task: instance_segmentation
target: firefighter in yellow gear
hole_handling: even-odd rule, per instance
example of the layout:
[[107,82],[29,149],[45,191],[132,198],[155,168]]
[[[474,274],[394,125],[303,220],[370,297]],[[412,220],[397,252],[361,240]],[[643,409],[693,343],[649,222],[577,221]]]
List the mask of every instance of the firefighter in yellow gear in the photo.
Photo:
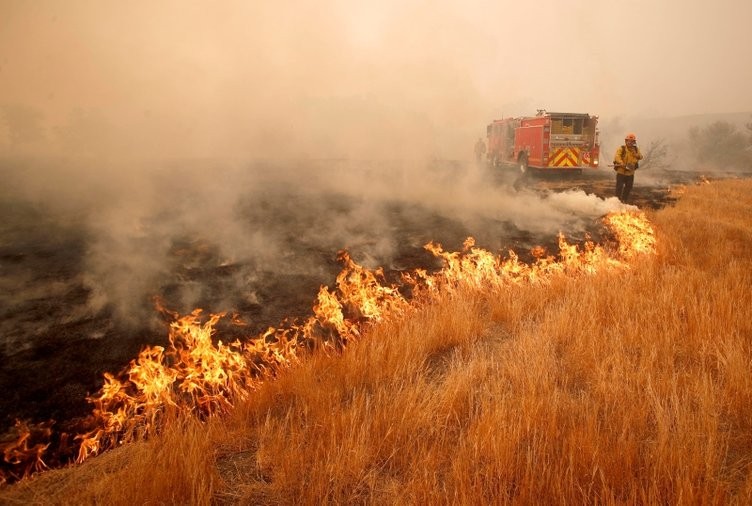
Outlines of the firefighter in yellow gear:
[[639,162],[643,157],[639,149],[636,144],[636,135],[633,133],[628,133],[625,137],[625,143],[618,148],[614,156],[614,169],[616,172],[616,196],[622,202],[626,202],[633,186],[635,172],[639,166]]

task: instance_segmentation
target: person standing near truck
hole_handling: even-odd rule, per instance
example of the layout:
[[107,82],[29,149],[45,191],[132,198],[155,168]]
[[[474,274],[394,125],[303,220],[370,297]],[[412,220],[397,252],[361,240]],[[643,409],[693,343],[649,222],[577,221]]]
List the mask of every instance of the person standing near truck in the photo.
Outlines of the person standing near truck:
[[639,162],[643,157],[639,149],[636,144],[636,135],[633,133],[628,133],[625,137],[625,143],[618,148],[614,156],[614,169],[616,172],[616,187],[615,192],[617,197],[621,202],[626,203],[633,186],[635,172],[639,166]]
[[486,153],[486,145],[483,139],[479,137],[475,145],[474,150],[475,155],[477,163],[481,163]]

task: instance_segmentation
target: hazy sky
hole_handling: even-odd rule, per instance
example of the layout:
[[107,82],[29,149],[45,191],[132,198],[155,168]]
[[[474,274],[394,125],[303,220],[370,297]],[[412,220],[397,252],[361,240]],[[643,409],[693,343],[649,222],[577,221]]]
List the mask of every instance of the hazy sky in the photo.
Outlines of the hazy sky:
[[185,155],[395,157],[425,155],[461,158],[469,153],[472,139],[484,133],[485,124],[495,117],[534,113],[537,108],[615,116],[670,116],[690,114],[752,111],[752,0],[633,0],[622,2],[603,0],[480,1],[412,0],[220,1],[0,0],[0,106],[21,116],[32,111],[43,128],[41,141],[33,132],[11,134],[7,124],[0,128],[0,149],[18,141],[95,154],[127,153]]

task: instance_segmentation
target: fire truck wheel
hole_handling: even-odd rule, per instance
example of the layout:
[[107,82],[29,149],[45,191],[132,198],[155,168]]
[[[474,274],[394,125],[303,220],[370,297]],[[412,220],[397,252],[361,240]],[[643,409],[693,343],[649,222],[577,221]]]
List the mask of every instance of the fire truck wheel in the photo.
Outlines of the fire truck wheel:
[[521,174],[526,174],[528,170],[528,161],[526,156],[524,155],[523,155],[519,157],[518,163],[518,167]]

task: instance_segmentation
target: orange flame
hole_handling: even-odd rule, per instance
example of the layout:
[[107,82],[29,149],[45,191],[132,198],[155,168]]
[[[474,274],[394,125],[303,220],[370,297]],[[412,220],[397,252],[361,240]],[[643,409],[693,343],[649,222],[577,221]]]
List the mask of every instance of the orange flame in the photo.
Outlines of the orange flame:
[[[361,336],[364,326],[404,312],[413,306],[395,285],[386,285],[382,269],[370,270],[355,263],[347,252],[341,252],[338,259],[345,265],[336,279],[336,289],[321,286],[313,307],[313,315],[303,322],[271,329],[243,343],[237,341],[227,344],[215,339],[215,326],[226,314],[211,315],[203,322],[200,308],[170,324],[169,347],[146,347],[119,376],[105,374],[103,387],[90,401],[93,405],[93,429],[74,437],[78,444],[76,463],[107,449],[148,436],[161,428],[168,413],[177,412],[203,417],[226,411],[239,399],[245,398],[262,382],[298,361],[303,349],[318,346],[336,349]],[[635,257],[655,252],[654,231],[643,213],[626,212],[607,215],[603,220],[616,237],[619,250],[611,253],[588,239],[582,247],[570,244],[559,235],[559,257],[547,256],[542,248],[533,249],[535,262],[526,265],[511,250],[506,259],[476,247],[474,239],[468,237],[461,252],[447,252],[438,244],[431,242],[424,247],[443,262],[443,268],[431,274],[421,268],[403,275],[403,283],[417,295],[431,296],[443,291],[452,291],[459,287],[496,290],[512,284],[544,282],[555,275],[591,274],[605,269],[626,268]],[[45,469],[44,456],[50,444],[37,443],[29,447],[29,428],[19,424],[16,428],[21,435],[15,442],[3,446],[4,461],[16,472],[4,474],[0,467],[0,482],[19,476],[26,476]],[[236,314],[231,321],[241,324]]]

